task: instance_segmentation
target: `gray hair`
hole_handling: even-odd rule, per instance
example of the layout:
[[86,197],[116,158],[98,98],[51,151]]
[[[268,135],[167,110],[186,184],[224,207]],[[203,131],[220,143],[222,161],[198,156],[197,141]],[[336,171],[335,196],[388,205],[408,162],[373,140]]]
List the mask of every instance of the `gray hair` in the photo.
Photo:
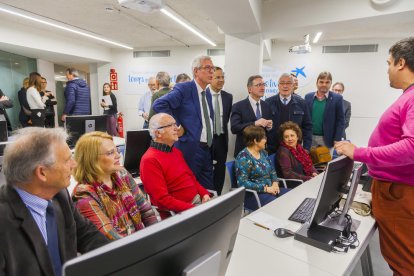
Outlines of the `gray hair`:
[[67,68],[66,71],[68,73],[74,76],[75,77],[79,77],[79,73],[78,70],[72,67],[71,68]]
[[17,183],[26,183],[30,181],[36,168],[40,165],[48,167],[52,166],[56,162],[55,149],[55,143],[61,142],[65,143],[68,138],[67,132],[62,128],[50,128],[30,127],[17,130],[16,132],[17,136],[15,141],[7,145],[4,151],[3,168],[6,181],[8,185],[14,185]]
[[156,80],[161,87],[168,87],[170,83],[171,77],[170,79],[170,75],[166,72],[160,71],[162,72],[158,72],[156,76]]
[[[160,127],[160,123],[162,119],[166,116],[169,116],[169,114],[165,113],[158,113],[154,115],[153,115],[150,120],[149,123],[149,132],[153,140],[156,138],[155,131]],[[162,132],[163,130],[161,129],[158,131]]]
[[202,66],[202,61],[207,60],[208,60],[212,61],[210,56],[199,56],[195,58],[192,63],[192,71],[194,76],[194,69],[198,68]]
[[261,78],[259,79],[263,79],[264,78],[260,75],[252,75],[254,76],[250,76],[248,79],[247,83],[247,87],[251,87],[253,85],[253,81],[256,79]]
[[278,81],[279,83],[280,81],[280,79],[285,77],[289,77],[293,83],[294,81],[293,76],[289,73],[282,73],[279,78]]

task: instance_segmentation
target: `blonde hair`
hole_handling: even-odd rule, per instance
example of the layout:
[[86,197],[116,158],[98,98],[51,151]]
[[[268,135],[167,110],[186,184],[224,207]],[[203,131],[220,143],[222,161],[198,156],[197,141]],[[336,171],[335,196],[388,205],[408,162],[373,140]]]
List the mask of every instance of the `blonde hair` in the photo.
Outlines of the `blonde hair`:
[[106,133],[98,131],[83,134],[76,143],[75,150],[75,160],[78,164],[74,171],[74,177],[77,182],[91,183],[97,181],[99,176],[104,174],[103,170],[99,165],[98,160],[100,148],[104,139],[113,140],[112,136]]

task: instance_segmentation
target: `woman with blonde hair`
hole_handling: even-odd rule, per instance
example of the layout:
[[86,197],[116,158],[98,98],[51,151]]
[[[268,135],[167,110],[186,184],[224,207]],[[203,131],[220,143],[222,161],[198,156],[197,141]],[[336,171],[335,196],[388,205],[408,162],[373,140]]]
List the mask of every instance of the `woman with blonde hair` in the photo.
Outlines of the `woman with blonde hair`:
[[75,160],[78,164],[74,171],[74,177],[78,183],[74,189],[72,196],[74,202],[80,213],[96,225],[98,229],[110,239],[115,240],[131,234],[137,231],[157,222],[157,219],[153,210],[133,178],[124,168],[120,163],[120,156],[111,136],[106,133],[97,131],[84,134],[78,141],[75,148]]

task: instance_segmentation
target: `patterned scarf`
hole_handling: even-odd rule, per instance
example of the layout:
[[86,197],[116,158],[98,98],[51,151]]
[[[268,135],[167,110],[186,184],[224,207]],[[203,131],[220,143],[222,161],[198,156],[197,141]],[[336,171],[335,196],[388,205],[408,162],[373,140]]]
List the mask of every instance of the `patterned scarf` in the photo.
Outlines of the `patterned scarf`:
[[[112,223],[118,232],[122,232],[123,228],[127,230],[128,234],[144,228],[144,226],[141,220],[141,213],[140,213],[135,200],[131,193],[129,186],[125,182],[117,173],[111,175],[111,179],[113,184],[113,188],[109,187],[103,183],[96,182],[92,183],[100,199],[101,199],[107,214]],[[128,213],[135,227],[134,231],[129,228],[128,224],[125,218],[125,213]]]
[[289,146],[282,141],[280,146],[283,146],[289,150],[292,154],[302,165],[306,176],[312,176],[313,171],[314,172],[313,168],[313,164],[311,159],[309,155],[300,144],[297,144],[296,149],[290,146]]

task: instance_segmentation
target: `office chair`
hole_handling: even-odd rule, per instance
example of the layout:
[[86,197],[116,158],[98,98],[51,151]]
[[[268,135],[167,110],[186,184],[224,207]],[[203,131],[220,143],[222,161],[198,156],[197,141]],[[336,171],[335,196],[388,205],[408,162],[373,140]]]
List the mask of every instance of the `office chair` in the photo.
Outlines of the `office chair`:
[[279,179],[283,184],[285,188],[289,188],[291,189],[295,188],[303,183],[303,180],[297,179],[287,179],[279,177],[281,174],[276,158],[276,154],[274,153],[270,155],[269,156],[270,162],[271,162],[274,168],[277,173]]
[[[245,189],[246,193],[245,196],[245,200],[244,209],[250,212],[257,210],[257,209],[262,207],[257,191],[249,189]],[[230,179],[231,185],[231,189],[238,188],[237,182],[235,174],[235,161],[233,160],[234,161],[229,161],[225,163]],[[247,197],[252,196],[255,200],[254,204],[249,204],[250,201],[246,202],[246,195]]]

